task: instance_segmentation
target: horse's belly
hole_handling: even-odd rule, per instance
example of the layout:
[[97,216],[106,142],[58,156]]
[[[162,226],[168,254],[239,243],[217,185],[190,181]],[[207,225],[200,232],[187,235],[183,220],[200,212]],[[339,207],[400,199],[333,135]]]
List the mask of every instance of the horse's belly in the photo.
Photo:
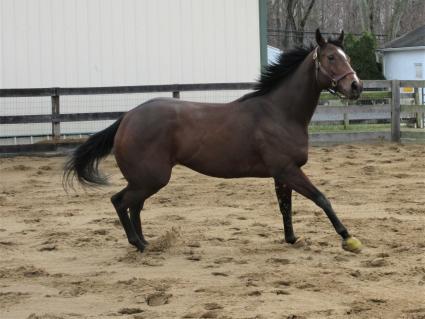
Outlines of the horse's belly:
[[210,176],[224,178],[253,177],[269,177],[270,175],[263,163],[262,160],[254,155],[249,154],[245,154],[245,156],[241,156],[240,154],[228,154],[206,154],[203,156],[200,154],[189,159],[181,161],[179,163],[200,173]]

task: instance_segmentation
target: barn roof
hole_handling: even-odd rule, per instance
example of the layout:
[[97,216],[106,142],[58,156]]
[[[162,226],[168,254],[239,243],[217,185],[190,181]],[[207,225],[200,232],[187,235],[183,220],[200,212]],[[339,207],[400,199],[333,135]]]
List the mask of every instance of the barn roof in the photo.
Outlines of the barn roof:
[[395,48],[414,47],[425,46],[425,25],[423,25],[404,35],[393,40],[389,42],[384,45],[384,50],[387,49]]

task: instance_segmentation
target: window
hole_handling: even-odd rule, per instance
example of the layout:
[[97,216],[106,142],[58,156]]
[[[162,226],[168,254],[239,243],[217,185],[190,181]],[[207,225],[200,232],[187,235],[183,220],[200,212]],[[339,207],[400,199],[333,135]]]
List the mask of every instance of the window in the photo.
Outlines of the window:
[[414,63],[415,69],[415,78],[418,79],[423,79],[423,64],[421,63]]

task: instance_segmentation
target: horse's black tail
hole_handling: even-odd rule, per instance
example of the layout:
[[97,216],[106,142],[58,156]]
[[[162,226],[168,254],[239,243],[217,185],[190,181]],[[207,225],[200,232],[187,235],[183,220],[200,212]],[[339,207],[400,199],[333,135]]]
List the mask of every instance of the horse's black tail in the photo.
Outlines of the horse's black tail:
[[69,186],[72,187],[74,176],[83,185],[89,186],[102,185],[108,185],[107,178],[99,172],[98,167],[100,160],[108,155],[111,151],[113,147],[114,138],[122,119],[120,117],[115,123],[103,130],[89,137],[88,140],[78,147],[76,149],[65,164],[63,178],[63,185],[66,190]]

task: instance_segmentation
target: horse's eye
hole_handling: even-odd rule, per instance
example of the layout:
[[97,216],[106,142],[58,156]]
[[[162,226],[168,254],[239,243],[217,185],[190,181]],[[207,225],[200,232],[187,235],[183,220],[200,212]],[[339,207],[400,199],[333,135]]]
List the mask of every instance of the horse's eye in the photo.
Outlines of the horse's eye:
[[333,61],[335,59],[334,56],[335,55],[329,55],[328,58],[329,61]]

